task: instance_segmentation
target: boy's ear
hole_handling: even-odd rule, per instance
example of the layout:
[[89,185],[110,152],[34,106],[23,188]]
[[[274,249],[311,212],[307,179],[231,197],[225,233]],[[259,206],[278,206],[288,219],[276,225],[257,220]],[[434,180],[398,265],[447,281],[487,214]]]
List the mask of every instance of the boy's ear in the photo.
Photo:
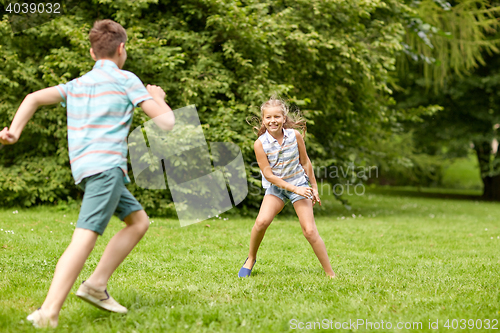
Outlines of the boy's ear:
[[124,43],[120,43],[117,50],[118,54],[119,55],[120,55],[124,52],[125,46],[125,44]]
[[92,48],[90,48],[90,54],[93,60],[96,61],[97,61],[97,58]]

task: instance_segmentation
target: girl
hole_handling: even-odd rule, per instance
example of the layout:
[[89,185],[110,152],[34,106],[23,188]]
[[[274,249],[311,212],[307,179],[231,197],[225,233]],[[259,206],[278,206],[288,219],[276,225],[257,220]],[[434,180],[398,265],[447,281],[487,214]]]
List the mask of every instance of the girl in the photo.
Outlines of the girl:
[[[295,122],[288,114],[288,107],[282,100],[273,97],[261,106],[261,123],[258,132],[259,137],[254,144],[254,149],[259,167],[263,176],[262,183],[266,191],[258,216],[251,232],[249,255],[238,274],[239,277],[249,277],[256,261],[256,255],[261,242],[268,227],[275,217],[283,208],[287,199],[291,201],[298,216],[304,235],[311,245],[325,272],[330,277],[336,277],[330,264],[325,245],[318,232],[315,223],[313,213],[313,206],[317,202],[321,205],[312,165],[308,157],[302,135],[295,128],[300,128],[305,132],[305,122],[302,118]],[[309,188],[308,180],[312,184]]]

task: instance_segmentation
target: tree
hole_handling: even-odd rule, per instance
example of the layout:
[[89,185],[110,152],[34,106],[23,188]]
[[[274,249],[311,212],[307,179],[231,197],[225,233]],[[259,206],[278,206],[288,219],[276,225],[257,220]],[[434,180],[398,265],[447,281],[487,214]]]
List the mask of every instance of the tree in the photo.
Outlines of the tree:
[[497,137],[495,125],[500,121],[497,114],[498,102],[496,94],[498,75],[498,37],[496,33],[500,8],[488,1],[466,0],[450,4],[440,1],[425,0],[416,9],[422,19],[414,20],[407,35],[407,57],[400,60],[400,72],[399,83],[402,88],[395,96],[399,108],[438,105],[443,107],[443,111],[430,115],[423,115],[424,122],[405,123],[406,131],[414,131],[414,144],[420,154],[437,155],[453,157],[466,155],[472,143],[479,161],[481,176],[484,186],[483,196],[488,199],[500,200],[498,156],[492,152],[491,146],[492,140]]
[[[381,148],[378,144],[400,126],[400,120],[419,116],[420,109],[408,110],[390,109],[393,102],[389,85],[404,34],[401,18],[412,12],[404,3],[395,0],[379,1],[360,1],[307,0],[277,1],[252,0],[241,2],[214,0],[160,1],[152,0],[130,1],[94,0],[66,8],[67,14],[44,24],[17,33],[13,32],[7,15],[0,21],[0,57],[4,65],[0,69],[0,124],[7,126],[25,93],[75,78],[90,70],[94,64],[88,55],[87,33],[95,19],[113,18],[126,28],[129,36],[127,47],[129,57],[125,69],[135,72],[144,82],[160,85],[166,90],[168,103],[175,109],[190,104],[197,105],[207,141],[233,141],[242,148],[249,175],[248,180],[251,185],[260,186],[254,156],[251,143],[257,138],[245,121],[248,115],[259,115],[258,106],[274,92],[280,93],[302,109],[309,122],[308,151],[317,166],[349,166],[352,162],[362,166],[380,154]],[[20,203],[28,206],[36,203],[70,200],[78,195],[69,174],[64,110],[60,107],[41,109],[28,125],[18,146],[4,148],[0,155],[0,198],[6,204]],[[173,213],[173,206],[168,193],[141,189],[133,186],[131,190],[150,213]],[[145,115],[136,111],[133,128],[145,121]],[[257,206],[260,197],[249,196],[245,201],[246,206]]]
[[[487,0],[465,0],[448,2],[440,0],[409,1],[415,11],[413,15],[405,18],[407,25],[404,47],[404,54],[398,59],[399,70],[401,75],[412,73],[421,73],[428,88],[433,87],[436,93],[444,84],[446,79],[452,74],[462,75],[468,74],[480,65],[486,65],[484,58],[485,54],[499,53],[498,45],[500,40],[489,37],[495,33],[499,25],[497,17],[500,12],[500,6],[493,4]],[[410,62],[418,63],[417,67],[409,67]]]
[[[472,144],[478,159],[481,176],[484,185],[483,198],[493,200],[500,200],[500,157],[498,151],[492,151],[492,141],[498,138],[498,125],[500,121],[500,96],[498,92],[500,88],[500,59],[496,57],[486,57],[487,66],[482,66],[475,70],[473,74],[463,77],[455,74],[449,77],[439,94],[432,94],[424,95],[426,87],[415,83],[411,88],[413,97],[407,98],[407,102],[423,105],[436,104],[443,106],[443,110],[432,117],[427,117],[423,123],[411,126],[415,131],[416,145],[420,147],[423,152],[434,155],[443,154],[442,147],[447,147],[446,156],[464,156]],[[416,98],[417,94],[421,98]]]

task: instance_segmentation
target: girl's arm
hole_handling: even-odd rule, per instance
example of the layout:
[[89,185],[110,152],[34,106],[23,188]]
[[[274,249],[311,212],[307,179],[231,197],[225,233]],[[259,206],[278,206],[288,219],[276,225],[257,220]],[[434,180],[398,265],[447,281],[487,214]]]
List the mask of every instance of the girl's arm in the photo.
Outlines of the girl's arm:
[[314,198],[313,205],[317,201],[321,207],[321,202],[319,196],[317,184],[314,173],[313,169],[312,164],[307,154],[306,150],[305,143],[301,134],[296,130],[294,130],[296,137],[298,146],[299,154],[299,161],[308,177],[310,183],[313,190]]
[[21,104],[11,124],[10,128],[5,127],[0,133],[0,144],[13,144],[17,142],[25,126],[31,118],[37,109],[39,107],[43,105],[52,105],[64,101],[56,87],[51,87],[49,88],[43,89],[27,95]]
[[300,195],[306,197],[310,197],[313,193],[312,189],[308,187],[298,187],[294,185],[288,183],[279,177],[274,175],[268,161],[267,157],[260,140],[256,140],[254,144],[254,149],[259,167],[263,174],[266,179],[271,183],[281,188]]

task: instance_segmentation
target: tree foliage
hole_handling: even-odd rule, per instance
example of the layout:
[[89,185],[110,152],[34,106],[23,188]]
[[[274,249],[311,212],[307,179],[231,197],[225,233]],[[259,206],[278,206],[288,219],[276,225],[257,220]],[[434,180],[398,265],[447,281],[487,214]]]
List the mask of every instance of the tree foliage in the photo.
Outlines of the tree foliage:
[[[431,105],[442,105],[442,111],[432,115],[423,116],[424,121],[420,123],[406,123],[405,128],[413,133],[414,144],[418,153],[436,156],[455,157],[466,156],[472,145],[477,155],[484,187],[484,198],[500,200],[500,155],[491,149],[493,140],[498,138],[497,130],[499,121],[498,77],[499,69],[498,51],[497,46],[499,39],[497,31],[500,7],[489,1],[474,1],[464,0],[447,7],[438,1],[423,1],[419,10],[422,14],[426,13],[427,21],[437,26],[434,31],[439,31],[428,38],[429,46],[421,41],[419,49],[422,53],[419,62],[407,63],[406,75],[400,77],[400,85],[403,89],[395,95],[399,108],[425,107]],[[433,61],[421,61],[427,57]],[[416,39],[416,33],[411,38]],[[429,23],[428,30],[432,28]]]
[[477,155],[484,187],[484,198],[500,200],[500,156],[499,151],[494,151],[492,145],[493,140],[499,140],[498,125],[500,121],[500,93],[500,63],[498,57],[484,57],[488,65],[480,67],[468,76],[453,75],[448,78],[444,87],[436,94],[422,94],[427,89],[423,82],[417,82],[407,89],[413,93],[400,98],[407,104],[417,104],[421,105],[438,104],[443,106],[443,110],[432,117],[427,117],[424,123],[407,125],[415,130],[415,142],[421,152],[432,155],[438,155],[452,157],[465,156],[472,146]]
[[[293,105],[301,109],[309,124],[306,140],[309,154],[316,166],[346,166],[352,163],[364,165],[378,156],[388,156],[380,144],[396,130],[401,130],[400,121],[418,118],[429,110],[419,108],[404,110],[392,108],[391,73],[395,70],[397,53],[401,51],[405,29],[401,18],[411,14],[411,10],[401,1],[359,0],[346,1],[326,0],[258,1],[198,0],[171,1],[165,0],[123,1],[93,0],[68,9],[67,15],[15,34],[5,14],[0,23],[0,118],[0,125],[8,126],[21,100],[27,93],[73,79],[92,69],[93,62],[89,55],[88,31],[96,19],[111,18],[122,24],[128,32],[127,49],[129,56],[124,68],[135,73],[146,83],[160,85],[167,92],[167,101],[174,109],[193,104],[197,106],[207,141],[235,142],[241,147],[248,172],[248,181],[251,187],[261,187],[252,147],[255,136],[245,119],[251,115],[259,116],[259,107],[274,91],[289,99]],[[41,108],[27,126],[18,144],[0,150],[0,199],[6,204],[22,204],[27,206],[38,203],[70,200],[81,195],[73,184],[69,167],[66,137],[66,114],[61,106]],[[168,191],[143,190],[132,185],[131,190],[150,213],[173,213],[173,207]],[[148,120],[141,111],[136,109],[133,128]],[[257,206],[260,196],[250,196],[244,201],[245,207]]]
[[409,73],[418,73],[408,61],[419,63],[426,85],[433,86],[435,93],[445,84],[445,80],[452,74],[463,75],[469,74],[478,66],[486,64],[484,58],[485,54],[499,53],[500,38],[490,38],[496,31],[499,25],[498,18],[500,11],[500,6],[491,4],[489,0],[465,0],[448,2],[439,0],[424,0],[422,1],[411,1],[414,14],[406,17],[407,25],[407,32],[405,36],[404,49],[405,53],[399,59],[400,74],[405,75]]

